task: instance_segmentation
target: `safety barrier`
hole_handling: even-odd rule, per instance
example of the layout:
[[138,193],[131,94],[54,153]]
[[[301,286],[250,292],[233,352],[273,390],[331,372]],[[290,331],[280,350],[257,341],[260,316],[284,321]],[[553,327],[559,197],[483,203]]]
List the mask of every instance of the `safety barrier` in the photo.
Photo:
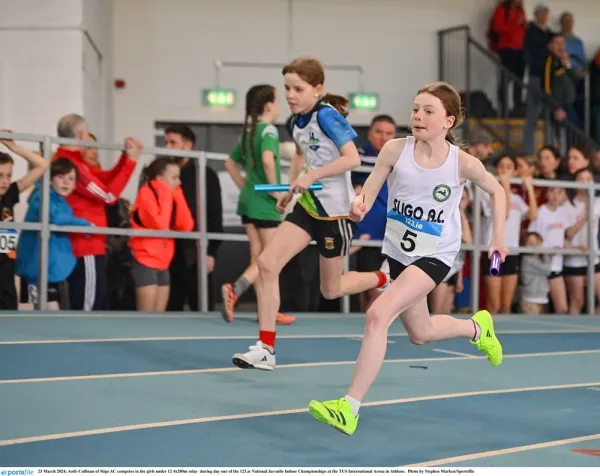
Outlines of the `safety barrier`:
[[[200,219],[199,230],[194,232],[182,232],[113,228],[64,226],[50,225],[49,218],[50,169],[47,169],[42,179],[42,203],[40,223],[2,223],[0,226],[18,230],[39,230],[41,237],[38,310],[47,310],[48,270],[48,244],[51,232],[75,233],[132,236],[163,237],[196,240],[198,245],[198,257],[201,264],[198,268],[198,291],[200,298],[200,312],[208,312],[208,274],[206,266],[208,240],[233,241],[248,241],[246,235],[230,233],[208,233],[206,219],[206,187],[198,186],[198,207],[197,212]],[[474,186],[472,230],[475,244],[461,246],[463,250],[472,252],[471,269],[472,282],[471,301],[472,309],[479,309],[480,254],[487,251],[487,247],[478,243],[481,232],[481,190]],[[41,152],[45,159],[50,160],[53,154],[52,145],[76,145],[104,150],[123,151],[123,144],[115,145],[38,135],[0,132],[0,139],[39,143]],[[198,160],[197,175],[198,185],[204,184],[206,177],[206,165],[209,160],[224,161],[228,155],[201,151],[189,151],[150,147],[145,147],[142,151],[142,155],[167,155],[175,157],[182,157]],[[573,249],[539,248],[512,248],[511,252],[533,254],[588,255],[587,277],[588,283],[593,283],[595,276],[594,258],[600,255],[596,245],[598,237],[594,235],[594,226],[588,226],[588,244],[593,243],[586,253]],[[567,189],[587,189],[590,198],[588,212],[588,223],[593,223],[595,215],[593,198],[600,185],[561,181],[533,179],[533,185],[543,187],[559,187]],[[588,314],[593,315],[595,310],[595,287],[587,286],[587,304]],[[372,247],[381,247],[382,242],[378,240],[354,240],[353,245]],[[342,298],[342,313],[350,313],[349,295]],[[520,179],[512,179],[510,183],[521,184]],[[348,257],[345,263],[346,272],[349,268]],[[356,170],[370,170],[363,167]]]

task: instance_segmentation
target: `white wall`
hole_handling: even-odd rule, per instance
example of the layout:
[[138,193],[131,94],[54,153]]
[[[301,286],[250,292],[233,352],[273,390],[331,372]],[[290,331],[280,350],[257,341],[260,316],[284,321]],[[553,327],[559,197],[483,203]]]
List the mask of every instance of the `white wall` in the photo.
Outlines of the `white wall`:
[[[115,137],[133,133],[151,142],[154,120],[173,120],[238,122],[242,116],[243,95],[251,84],[260,81],[272,82],[282,93],[280,69],[224,68],[221,75],[221,86],[238,90],[239,108],[218,112],[201,106],[201,89],[215,86],[214,60],[285,63],[292,56],[304,54],[316,56],[326,64],[354,64],[364,67],[366,90],[380,92],[383,111],[391,113],[399,122],[405,122],[415,91],[423,84],[438,78],[437,64],[438,46],[436,33],[439,29],[469,23],[474,37],[483,43],[489,17],[496,0],[398,0],[227,0],[113,0],[115,76],[127,80],[127,89],[115,92]],[[593,19],[600,17],[600,3],[593,0],[549,0],[555,18],[566,7],[575,13],[578,33],[586,38],[590,52],[599,45]],[[327,71],[326,88],[344,94],[358,87],[357,74],[350,72]],[[477,71],[477,81],[486,86],[495,81],[494,72],[483,69]],[[356,124],[366,124],[373,115],[353,111],[351,119]],[[526,1],[529,16],[534,8],[534,1]],[[290,22],[289,2],[293,7]]]
[[[425,83],[437,79],[437,29],[464,23],[483,23],[486,13],[481,1],[455,0],[451,9],[441,9],[439,0],[408,0],[393,2],[386,0],[293,0],[293,20],[289,23],[288,0],[179,0],[175,3],[164,0],[117,0],[113,3],[114,13],[115,76],[127,80],[127,89],[115,92],[115,137],[123,136],[131,131],[148,141],[152,140],[152,125],[155,120],[173,120],[239,122],[243,114],[243,96],[250,85],[257,82],[271,82],[283,93],[280,69],[223,68],[220,86],[236,88],[239,99],[237,109],[217,112],[201,106],[201,89],[215,86],[214,60],[268,62],[284,64],[294,55],[314,55],[327,64],[359,65],[365,69],[365,89],[380,92],[384,110],[405,123],[415,91]],[[328,90],[345,94],[358,88],[357,73],[327,70],[326,85]],[[355,123],[368,123],[373,114],[353,112],[352,119]],[[484,25],[474,30],[479,37],[483,37]],[[493,0],[484,0],[490,6]]]
[[17,2],[10,0],[0,0],[0,71],[2,87],[0,91],[0,127],[6,127],[23,132],[46,133],[56,133],[56,116],[63,110],[81,109],[81,83],[80,79],[81,63],[81,35],[74,29],[81,21],[81,0],[22,0]]
[[84,89],[83,93],[84,113],[89,122],[92,129],[101,141],[113,142],[113,130],[112,87],[113,79],[112,2],[104,0],[83,0],[83,25],[88,34],[83,40],[83,60],[82,68]]
[[[81,17],[81,0],[0,0],[0,128],[7,128],[17,132],[47,134],[56,135],[56,122],[59,115],[66,111],[80,111],[82,106],[81,61],[81,35],[76,29]],[[15,156],[13,179],[18,179],[27,172],[27,162]],[[26,208],[25,193],[20,204],[15,209],[15,218],[21,221]],[[25,146],[37,150],[38,144],[24,143]]]
[[[0,126],[21,132],[56,135],[56,124],[61,115],[71,112],[86,115],[91,126],[101,138],[112,141],[112,95],[110,85],[112,81],[112,3],[104,0],[0,0]],[[15,179],[26,171],[26,163],[20,160],[16,162]],[[96,44],[104,58],[102,66],[98,62],[98,56],[92,47],[92,43]]]

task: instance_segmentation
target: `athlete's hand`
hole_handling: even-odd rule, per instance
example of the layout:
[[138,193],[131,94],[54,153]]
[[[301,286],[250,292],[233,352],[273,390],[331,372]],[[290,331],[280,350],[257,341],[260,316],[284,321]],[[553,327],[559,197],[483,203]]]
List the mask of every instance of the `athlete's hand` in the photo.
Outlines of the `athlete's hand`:
[[502,264],[505,260],[505,259],[509,252],[509,248],[505,245],[504,240],[500,240],[492,238],[489,246],[488,253],[488,258],[492,259],[491,258],[494,252],[496,251],[500,252]]
[[278,199],[276,205],[277,210],[282,214],[284,213],[287,206],[291,201],[293,198],[293,193],[289,192],[282,194]]
[[349,214],[349,219],[355,222],[359,222],[363,219],[367,212],[366,204],[364,202],[364,195],[360,195],[352,202]]
[[294,181],[290,186],[289,191],[295,193],[303,193],[314,183],[314,179],[310,172],[309,172]]

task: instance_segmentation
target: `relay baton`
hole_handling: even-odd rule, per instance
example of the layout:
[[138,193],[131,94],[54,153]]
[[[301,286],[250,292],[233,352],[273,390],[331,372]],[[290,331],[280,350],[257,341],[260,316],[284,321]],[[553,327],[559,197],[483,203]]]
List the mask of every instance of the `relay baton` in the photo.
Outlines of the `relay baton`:
[[[285,192],[289,191],[290,184],[259,184],[254,186],[254,190],[257,192],[265,192],[269,193],[274,192]],[[319,190],[323,190],[323,184],[319,183],[316,183],[309,186],[308,190],[312,191]]]
[[491,257],[489,272],[490,275],[494,277],[498,276],[500,272],[501,256],[499,252],[495,250]]

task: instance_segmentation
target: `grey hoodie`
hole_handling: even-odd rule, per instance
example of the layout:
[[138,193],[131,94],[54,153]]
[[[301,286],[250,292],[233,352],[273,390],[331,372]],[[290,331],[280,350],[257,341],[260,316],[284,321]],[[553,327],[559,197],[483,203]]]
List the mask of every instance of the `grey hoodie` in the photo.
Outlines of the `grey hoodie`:
[[521,263],[521,287],[520,291],[522,300],[528,302],[539,302],[547,299],[549,291],[549,286],[548,277],[551,272],[551,259],[548,257],[540,258],[534,255],[523,255]]

